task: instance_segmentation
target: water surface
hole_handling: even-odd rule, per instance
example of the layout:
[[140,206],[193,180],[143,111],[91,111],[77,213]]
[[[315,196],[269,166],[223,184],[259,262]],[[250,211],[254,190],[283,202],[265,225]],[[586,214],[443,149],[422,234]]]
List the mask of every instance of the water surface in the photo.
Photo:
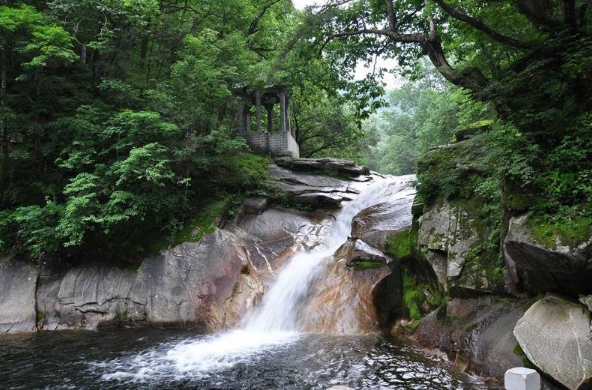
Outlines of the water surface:
[[235,339],[216,344],[217,335],[201,335],[189,332],[143,329],[90,332],[44,332],[36,334],[0,337],[0,388],[17,389],[229,389],[324,389],[336,385],[345,385],[358,389],[488,389],[478,380],[462,373],[449,363],[440,361],[428,353],[403,340],[387,339],[378,335],[348,336],[312,335],[292,333],[269,335],[268,344],[240,339],[240,330]]

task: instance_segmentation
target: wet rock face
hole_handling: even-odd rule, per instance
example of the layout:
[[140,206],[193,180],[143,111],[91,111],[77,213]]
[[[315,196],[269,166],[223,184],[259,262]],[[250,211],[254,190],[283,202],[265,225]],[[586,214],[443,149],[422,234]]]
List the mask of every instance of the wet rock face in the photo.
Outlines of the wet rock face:
[[38,309],[43,318],[42,324],[43,328],[52,330],[70,327],[82,327],[94,329],[101,324],[115,323],[123,319],[130,322],[143,321],[146,317],[144,305],[134,302],[128,297],[135,280],[135,272],[97,264],[85,265],[69,270],[62,278],[48,279],[41,279],[37,293]]
[[383,266],[379,268],[360,270],[345,266],[345,260],[336,257],[326,266],[321,269],[310,289],[308,300],[300,316],[306,320],[302,330],[306,332],[337,334],[356,334],[377,331],[379,327],[379,322],[373,300],[373,291],[379,282],[390,274],[390,267]]
[[268,185],[292,196],[296,202],[308,205],[317,208],[321,208],[336,209],[341,207],[341,202],[345,200],[350,200],[359,192],[351,182],[346,181],[332,177],[322,176],[290,170],[272,164],[270,178],[268,181]]
[[[248,266],[247,260],[236,237],[225,231],[218,230],[214,233],[204,236],[199,243],[185,243],[159,255],[145,260],[139,270],[136,281],[130,292],[130,297],[135,301],[146,305],[147,322],[155,326],[172,326],[185,328],[200,327],[210,330],[216,330],[236,322],[247,307],[227,307],[226,302],[234,293],[243,268]],[[250,293],[257,294],[258,290],[254,289]],[[241,302],[249,302],[248,298]]]
[[[304,213],[271,208],[263,211],[261,215],[246,214],[237,225],[231,224],[225,229],[206,234],[199,243],[185,243],[144,260],[138,270],[124,269],[96,263],[74,267],[63,271],[54,263],[48,265],[37,289],[38,310],[42,314],[41,328],[50,330],[73,328],[93,329],[103,326],[144,326],[186,328],[199,328],[211,331],[233,326],[256,304],[262,295],[264,282],[290,253],[293,245],[306,245],[302,236],[309,234],[310,220]],[[35,323],[35,303],[33,298],[31,305],[33,327]]]
[[498,265],[495,253],[483,250],[481,245],[487,241],[488,232],[478,217],[467,202],[459,202],[454,203],[444,202],[432,206],[419,219],[418,243],[425,255],[425,259],[430,263],[441,285],[448,291],[451,296],[468,298],[491,293],[500,290],[503,279],[500,267],[498,276],[494,271]]
[[414,334],[417,340],[422,344],[438,348],[448,353],[450,357],[463,366],[487,376],[502,378],[507,369],[523,365],[522,358],[514,353],[517,342],[512,333],[513,328],[518,320],[523,314],[524,310],[514,303],[506,302],[489,297],[465,299],[455,298],[424,318]]
[[[40,329],[52,330],[73,328],[90,329],[106,326],[143,326],[189,328],[201,328],[212,331],[235,325],[260,299],[265,288],[273,278],[275,270],[296,251],[312,250],[321,242],[326,228],[335,218],[320,211],[315,215],[294,210],[270,208],[265,199],[251,199],[245,203],[241,217],[210,234],[205,234],[200,242],[185,243],[143,260],[138,269],[120,268],[105,263],[80,261],[76,266],[67,265],[56,259],[45,257],[40,260],[39,268],[12,261],[0,261],[0,332],[20,330],[33,331],[38,323]],[[323,324],[317,323],[313,329],[346,333],[377,329],[373,289],[391,272],[387,264],[393,261],[379,249],[362,240],[351,240],[347,254],[322,272],[327,283],[317,286],[319,294],[312,298],[317,304],[312,306],[325,312]],[[296,172],[274,166],[270,180],[278,188],[289,192],[296,197],[315,199],[323,206],[330,199],[334,207],[339,207],[342,201],[356,196],[369,177],[358,177],[351,181]],[[411,201],[381,209],[380,217],[364,216],[371,234],[382,234],[384,229],[397,229],[390,218],[399,218],[399,211]],[[320,171],[329,171],[348,176],[366,173],[365,169],[333,160],[318,161]],[[318,164],[308,160],[293,163],[301,167]],[[371,235],[363,234],[370,240]]]
[[563,244],[560,238],[556,238],[555,243],[551,245],[533,237],[533,228],[529,223],[529,214],[518,217],[512,218],[509,225],[509,230],[504,243],[504,249],[507,264],[513,282],[521,285],[526,290],[534,293],[551,291],[570,295],[587,294],[592,294],[592,264],[590,260],[592,253],[592,238],[578,246],[571,246]]
[[587,307],[555,295],[548,295],[530,307],[518,322],[513,332],[523,351],[538,368],[571,390],[583,390],[590,389],[592,385],[592,344],[590,324],[590,312]]
[[23,263],[8,259],[0,259],[0,333],[33,331],[36,329],[35,292],[38,274],[37,268],[29,264]]
[[304,158],[278,158],[275,162],[279,165],[286,168],[297,171],[304,171],[308,172],[321,171],[321,172],[338,174],[350,176],[369,175],[370,173],[367,167],[359,166],[349,161],[331,158],[310,159]]
[[410,212],[411,204],[414,198],[406,197],[389,202],[384,202],[366,209],[355,216],[352,222],[352,236],[360,239],[382,251],[385,250],[387,239],[392,232],[397,232],[405,230],[411,227],[412,221],[412,216]]
[[253,304],[261,293],[260,283],[256,274],[251,273],[247,255],[241,242],[232,233],[218,230],[214,233],[205,235],[200,243],[186,243],[144,260],[139,270],[123,269],[96,263],[74,267],[60,274],[41,279],[37,291],[38,312],[42,314],[41,328],[50,330],[72,328],[94,329],[101,326],[145,326],[187,328],[202,328],[208,330],[216,330],[236,323]]

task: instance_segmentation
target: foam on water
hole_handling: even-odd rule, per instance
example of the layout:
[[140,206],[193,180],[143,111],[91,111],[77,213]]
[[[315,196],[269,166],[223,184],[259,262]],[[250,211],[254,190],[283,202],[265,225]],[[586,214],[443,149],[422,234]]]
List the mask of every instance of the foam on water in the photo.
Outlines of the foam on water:
[[93,368],[109,368],[110,373],[102,374],[102,380],[130,380],[136,382],[141,382],[157,378],[161,376],[181,376],[203,378],[209,374],[229,368],[239,363],[246,363],[257,359],[257,355],[261,355],[290,344],[299,339],[300,334],[295,332],[257,332],[238,329],[218,335],[203,337],[196,341],[186,340],[160,346],[137,355],[105,362],[96,362],[91,364]]

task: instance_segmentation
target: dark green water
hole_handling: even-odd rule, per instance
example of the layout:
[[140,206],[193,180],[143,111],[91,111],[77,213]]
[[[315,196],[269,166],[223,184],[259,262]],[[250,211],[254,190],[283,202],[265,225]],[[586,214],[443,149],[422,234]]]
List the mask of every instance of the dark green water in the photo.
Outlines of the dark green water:
[[209,336],[186,332],[143,329],[90,332],[50,332],[27,335],[0,337],[0,389],[324,389],[337,385],[345,385],[358,389],[488,389],[481,382],[460,372],[452,365],[437,360],[429,354],[404,341],[387,339],[377,335],[353,336],[303,335],[293,334],[262,342],[255,336],[239,332],[229,336]]

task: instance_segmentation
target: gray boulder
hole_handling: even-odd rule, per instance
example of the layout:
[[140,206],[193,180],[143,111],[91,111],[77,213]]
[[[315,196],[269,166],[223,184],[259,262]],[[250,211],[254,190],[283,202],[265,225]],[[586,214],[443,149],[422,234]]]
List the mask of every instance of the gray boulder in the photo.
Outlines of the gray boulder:
[[381,203],[375,206],[367,208],[356,215],[352,222],[352,236],[363,240],[369,244],[383,251],[385,250],[387,239],[393,232],[397,232],[405,230],[411,227],[412,220],[412,216],[410,212],[413,197],[405,197],[392,202]]
[[586,306],[587,306],[590,311],[592,311],[592,295],[580,295],[579,297],[579,301]]
[[316,159],[302,158],[287,158],[285,157],[276,159],[276,163],[281,166],[297,171],[304,171],[308,172],[317,171],[346,175],[351,176],[367,175],[370,173],[368,167],[359,166],[352,162],[347,160],[332,158],[320,158]]
[[488,229],[467,201],[449,202],[445,201],[431,206],[419,219],[418,244],[423,249],[426,259],[431,265],[440,283],[453,296],[468,298],[490,293],[500,290],[503,285],[503,273],[497,263],[496,253],[483,249],[482,244],[487,241]]
[[[421,345],[437,348],[445,352],[460,367],[482,376],[496,378],[502,382],[507,370],[514,367],[521,367],[528,363],[523,355],[517,350],[518,342],[512,332],[525,311],[523,302],[517,301],[512,301],[491,296],[481,296],[483,297],[466,299],[454,298],[423,318],[419,326],[415,329],[413,336]],[[557,386],[542,377],[542,390],[559,390]]]
[[252,197],[245,200],[242,205],[242,211],[246,214],[253,214],[258,215],[265,211],[268,205],[268,202],[266,198]]
[[2,259],[0,262],[0,333],[15,332],[29,332],[35,330],[37,320],[36,316],[35,293],[38,274],[37,268],[30,264],[10,259]]
[[519,305],[491,297],[481,297],[468,299],[454,298],[435,311],[423,318],[421,323],[415,331],[414,336],[421,344],[440,349],[445,352],[461,366],[485,376],[503,378],[505,371],[510,368],[523,365],[522,357],[516,355],[513,351],[517,343],[511,331],[524,312]]
[[556,295],[548,294],[529,308],[524,315],[517,323],[513,332],[522,349],[532,363],[544,372],[571,390],[586,390],[592,387],[592,344],[590,326],[590,311],[582,305]]
[[334,258],[338,258],[345,262],[345,266],[365,269],[366,268],[378,268],[390,264],[393,260],[378,249],[359,239],[353,239],[349,238],[336,252]]
[[513,282],[534,293],[545,292],[552,292],[563,293],[567,295],[592,294],[592,264],[589,259],[592,254],[592,237],[578,245],[570,245],[563,243],[561,237],[545,236],[544,240],[534,234],[535,227],[531,223],[529,214],[511,218],[508,233],[504,242],[504,251],[509,274]]
[[359,191],[350,182],[327,176],[316,175],[307,173],[294,171],[272,164],[271,167],[270,177],[267,184],[271,187],[279,190],[293,197],[296,202],[306,204],[316,208],[340,208],[342,200],[351,200]]
[[[248,258],[239,240],[232,234],[223,230],[217,230],[213,233],[205,235],[199,243],[185,243],[145,260],[139,269],[136,281],[130,292],[130,299],[145,306],[147,319],[152,326],[165,327],[200,328],[211,330],[217,330],[235,323],[247,309],[246,304],[254,301],[253,295],[261,294],[257,284],[250,280],[238,289],[240,280],[251,276]],[[231,299],[236,289],[238,294],[245,294],[249,298],[239,299]]]

